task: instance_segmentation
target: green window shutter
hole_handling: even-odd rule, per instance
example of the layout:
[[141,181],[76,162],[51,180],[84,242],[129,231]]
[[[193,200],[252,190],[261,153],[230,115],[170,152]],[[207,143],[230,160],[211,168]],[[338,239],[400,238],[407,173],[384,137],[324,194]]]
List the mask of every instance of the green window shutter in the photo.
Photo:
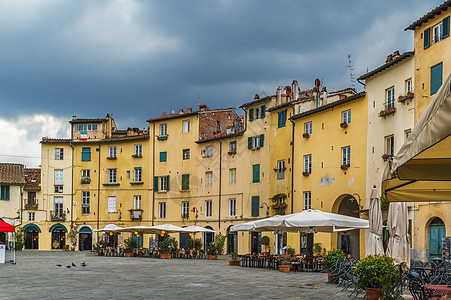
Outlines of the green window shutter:
[[158,191],[159,189],[158,185],[159,181],[159,177],[158,176],[154,176],[154,191]]
[[253,165],[253,182],[255,183],[260,182],[260,166],[258,163],[257,165]]
[[82,148],[82,161],[89,161],[92,159],[90,159],[91,157],[90,148]]
[[430,34],[431,28],[428,28],[424,30],[423,39],[424,37],[424,49],[427,49],[430,45]]
[[252,210],[251,214],[254,218],[255,217],[259,216],[259,196],[252,196]]
[[160,152],[160,162],[166,162],[167,160],[167,152]]
[[439,89],[442,84],[442,74],[443,64],[441,63],[431,68],[431,95],[435,94]]
[[189,174],[182,174],[182,190],[189,190]]
[[166,176],[167,180],[167,189],[165,190],[169,191],[170,190],[169,185],[170,187],[169,182],[169,176],[170,175]]
[[249,121],[253,121],[254,109],[249,109]]
[[252,149],[252,137],[248,137],[248,149]]
[[443,19],[443,25],[442,38],[444,38],[448,37],[450,32],[449,31],[450,20],[450,16],[449,16]]
[[260,137],[259,141],[260,139],[260,145],[258,146],[263,147],[264,145],[264,134],[261,134]]
[[2,185],[1,188],[1,194],[0,199],[3,200],[9,200],[9,196],[10,196],[9,194],[10,190],[9,192],[10,187],[5,185]]
[[281,112],[278,112],[278,128],[282,127],[281,126]]
[[260,113],[261,111],[261,118],[265,118],[266,107],[267,106],[263,105],[261,107]]

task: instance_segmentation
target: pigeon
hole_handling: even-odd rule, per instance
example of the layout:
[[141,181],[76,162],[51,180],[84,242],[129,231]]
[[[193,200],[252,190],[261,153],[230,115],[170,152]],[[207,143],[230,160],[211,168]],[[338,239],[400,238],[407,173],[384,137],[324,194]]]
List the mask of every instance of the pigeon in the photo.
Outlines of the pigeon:
[[77,266],[72,262],[72,266],[75,267]]
[[62,267],[62,265],[60,264],[58,264],[55,266]]
[[68,269],[72,267],[70,266],[66,266]]
[[88,265],[84,262],[82,262],[81,265],[82,267],[86,267]]

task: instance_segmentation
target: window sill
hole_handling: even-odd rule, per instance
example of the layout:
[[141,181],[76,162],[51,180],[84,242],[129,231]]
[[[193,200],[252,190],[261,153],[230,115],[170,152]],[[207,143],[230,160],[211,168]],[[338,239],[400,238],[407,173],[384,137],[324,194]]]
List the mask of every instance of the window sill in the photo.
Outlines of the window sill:
[[157,136],[157,140],[158,140],[162,141],[167,140],[168,136],[166,135],[164,136]]
[[121,184],[119,183],[104,183],[101,185],[108,186],[117,186]]
[[116,157],[107,157],[108,160],[115,160],[118,158]]
[[134,181],[130,182],[130,184],[135,185],[140,185],[144,183],[145,182],[139,181]]
[[132,155],[133,158],[142,158],[142,155]]
[[165,194],[168,192],[166,191],[155,191],[159,194]]
[[182,192],[189,192],[192,190],[190,189],[182,189],[178,191]]

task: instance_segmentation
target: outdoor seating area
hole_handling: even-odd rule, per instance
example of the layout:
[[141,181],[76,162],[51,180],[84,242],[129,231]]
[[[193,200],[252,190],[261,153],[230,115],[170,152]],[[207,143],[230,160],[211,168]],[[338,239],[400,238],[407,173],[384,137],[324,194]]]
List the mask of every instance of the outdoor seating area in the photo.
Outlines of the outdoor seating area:
[[[278,270],[280,262],[282,257],[279,255],[269,255],[270,254],[266,253],[261,254],[254,254],[242,255],[240,258],[240,267],[260,268],[274,270]],[[323,262],[322,256],[308,257],[301,255],[292,255],[289,263],[290,267],[290,271],[299,272],[319,272],[323,271]]]
[[[120,249],[110,247],[106,247],[91,251],[97,256],[122,257],[128,256],[133,257],[139,257],[160,258],[160,253],[157,249],[149,248],[133,248],[130,253],[124,248],[118,248]],[[181,249],[178,249],[170,251],[171,258],[184,259],[207,259],[207,251],[203,250]]]

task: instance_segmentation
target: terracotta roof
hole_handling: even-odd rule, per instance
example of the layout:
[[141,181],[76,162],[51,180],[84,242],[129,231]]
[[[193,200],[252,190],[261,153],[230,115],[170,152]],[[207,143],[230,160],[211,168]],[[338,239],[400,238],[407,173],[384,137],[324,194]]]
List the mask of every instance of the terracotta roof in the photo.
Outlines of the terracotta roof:
[[406,28],[405,30],[413,30],[417,27],[422,25],[422,24],[427,22],[431,19],[435,18],[436,16],[441,14],[442,12],[447,10],[451,5],[451,1],[447,1],[435,8],[419,19]]
[[42,137],[42,139],[40,143],[68,143],[66,144],[70,143],[71,139],[52,138]]
[[201,143],[213,141],[227,138],[239,136],[243,135],[244,131],[244,130],[238,132],[229,134],[228,135],[226,131],[223,131],[214,135],[209,136],[204,138],[197,141],[195,142],[197,143]]
[[357,94],[347,97],[343,99],[339,100],[333,102],[319,107],[314,109],[309,110],[305,112],[295,115],[289,119],[293,120],[297,119],[317,113],[339,105],[343,104],[362,98],[366,95],[366,92],[361,92]]
[[187,112],[180,114],[181,113],[177,113],[161,116],[157,117],[148,119],[147,122],[151,123],[152,122],[164,120],[171,119],[179,118],[196,115],[200,112],[198,111],[193,111],[195,112],[185,113]]
[[20,164],[6,163],[0,163],[0,183],[11,184],[23,184],[25,183],[24,176],[24,165]]
[[70,124],[77,123],[102,123],[107,121],[107,119],[97,118],[95,119],[78,119],[70,120],[69,122]]
[[390,61],[372,71],[365,74],[359,77],[358,80],[365,80],[372,76],[377,74],[389,68],[397,63],[402,61],[403,60],[413,56],[414,55],[414,51],[409,51],[411,52],[406,52],[401,55],[397,57],[396,57]]
[[98,144],[99,143],[109,143],[113,142],[141,140],[149,139],[151,135],[147,134],[140,135],[124,136],[118,136],[116,137],[114,136],[110,138],[106,139],[96,139],[84,141],[80,140],[73,140],[72,142],[73,144],[84,143]]
[[24,190],[39,190],[41,189],[40,185],[41,181],[41,169],[37,168],[25,168],[24,172],[25,174],[25,183]]
[[272,100],[270,99],[277,96],[275,95],[270,95],[272,96],[268,96],[255,100],[254,100],[250,102],[248,102],[240,106],[240,108],[246,107],[252,105],[256,104],[270,100]]

